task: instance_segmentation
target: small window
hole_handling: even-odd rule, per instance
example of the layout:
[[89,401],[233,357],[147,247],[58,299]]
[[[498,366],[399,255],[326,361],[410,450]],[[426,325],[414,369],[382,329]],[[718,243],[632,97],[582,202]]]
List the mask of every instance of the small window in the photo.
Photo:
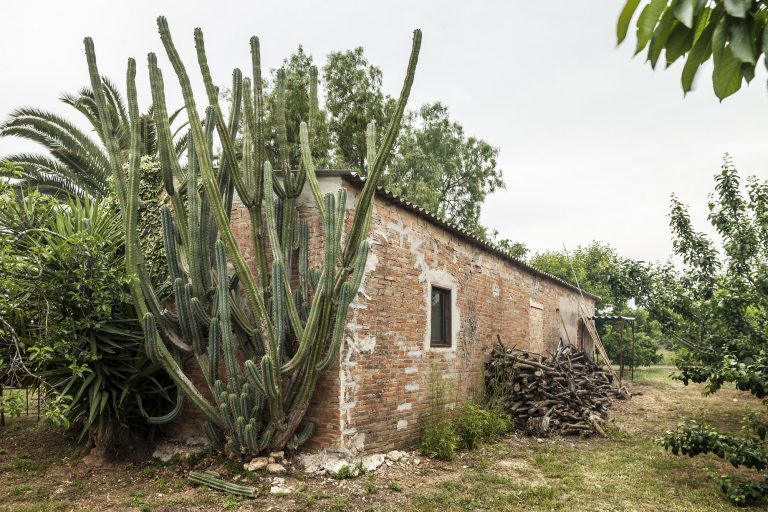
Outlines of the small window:
[[449,347],[452,345],[451,340],[451,291],[446,289],[435,287],[431,287],[431,347]]

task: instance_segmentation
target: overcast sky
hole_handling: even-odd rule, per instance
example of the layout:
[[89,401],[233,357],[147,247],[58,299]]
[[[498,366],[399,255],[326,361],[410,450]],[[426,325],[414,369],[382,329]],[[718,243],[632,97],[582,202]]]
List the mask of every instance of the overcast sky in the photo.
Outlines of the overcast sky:
[[[139,64],[140,109],[150,105],[145,54],[155,50],[165,71],[169,107],[182,103],[156,32],[155,17],[165,14],[183,58],[194,71],[193,27],[202,26],[214,80],[226,86],[233,67],[249,68],[249,36],[260,36],[265,68],[274,68],[301,43],[321,64],[330,51],[363,46],[370,61],[383,69],[386,93],[399,93],[414,27],[423,29],[422,52],[409,106],[413,108],[430,101],[443,101],[468,133],[500,147],[500,163],[508,188],[489,197],[483,213],[482,222],[536,251],[569,248],[595,240],[610,243],[629,258],[664,261],[672,249],[665,217],[672,191],[691,206],[698,227],[705,229],[706,201],[724,153],[729,151],[742,174],[767,178],[768,96],[762,64],[753,85],[720,104],[712,92],[709,69],[701,71],[695,91],[684,99],[679,83],[680,65],[653,72],[641,56],[631,59],[633,40],[624,47],[615,48],[615,21],[623,0],[496,1],[492,2],[391,0],[384,2],[340,1],[150,1],[4,2],[0,11],[4,20],[1,48],[0,114],[3,118],[16,106],[32,105],[72,116],[72,110],[56,102],[60,92],[77,90],[88,82],[82,39],[87,35],[94,37],[100,70],[123,86],[127,57],[134,56]],[[0,139],[0,155],[35,147],[15,139]]]

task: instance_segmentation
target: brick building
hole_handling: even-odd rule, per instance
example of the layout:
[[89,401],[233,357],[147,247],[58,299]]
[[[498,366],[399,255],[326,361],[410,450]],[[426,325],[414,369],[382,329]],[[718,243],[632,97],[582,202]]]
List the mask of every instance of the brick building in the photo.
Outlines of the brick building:
[[[470,398],[481,387],[484,360],[498,338],[506,346],[540,352],[554,349],[561,339],[592,351],[588,336],[580,327],[577,302],[581,299],[592,313],[596,298],[561,280],[513,258],[426,211],[380,188],[376,196],[369,241],[370,249],[364,280],[349,313],[346,333],[338,364],[322,376],[307,418],[317,423],[316,433],[307,445],[309,449],[336,447],[353,453],[382,452],[415,444],[419,436],[420,416],[428,411],[431,383],[436,379],[448,382],[452,402]],[[348,171],[318,171],[322,192],[334,192],[343,186],[348,191],[347,208],[351,210],[364,182]],[[300,199],[301,216],[310,220],[310,232],[319,233],[319,217],[313,213],[314,203],[308,189]],[[235,203],[232,218],[234,232],[243,238],[251,235],[244,206]],[[318,250],[320,240],[310,241]]]

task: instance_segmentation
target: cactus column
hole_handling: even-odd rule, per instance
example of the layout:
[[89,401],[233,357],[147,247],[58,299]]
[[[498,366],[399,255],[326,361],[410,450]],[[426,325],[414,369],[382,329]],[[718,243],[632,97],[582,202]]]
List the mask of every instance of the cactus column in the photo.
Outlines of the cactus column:
[[[119,162],[116,142],[107,135],[106,145],[126,228],[126,260],[137,310],[142,315],[148,353],[165,367],[184,394],[207,416],[205,431],[208,441],[236,456],[249,456],[266,450],[293,449],[311,437],[313,425],[303,421],[319,376],[337,361],[348,310],[362,279],[368,251],[367,239],[375,190],[395,141],[412,84],[422,35],[415,30],[411,55],[398,105],[379,149],[373,125],[368,129],[368,177],[358,201],[349,232],[344,234],[346,191],[323,195],[318,184],[310,149],[311,130],[317,109],[317,70],[312,68],[308,122],[300,125],[301,160],[297,170],[289,167],[285,117],[285,77],[279,71],[277,108],[279,156],[274,168],[266,157],[259,39],[251,38],[252,78],[244,78],[237,68],[232,73],[232,105],[225,118],[209,68],[201,29],[194,30],[198,64],[206,94],[206,110],[200,116],[189,76],[178,54],[164,17],[158,19],[160,37],[181,88],[189,121],[189,149],[186,164],[176,158],[165,99],[165,83],[155,55],[149,53],[148,66],[165,189],[170,199],[161,211],[169,271],[174,290],[174,308],[160,303],[145,270],[135,225],[139,200],[138,129],[134,60],[129,60],[127,82],[132,145],[127,174]],[[321,220],[324,252],[318,267],[309,266],[309,227],[298,219],[296,200],[304,187],[309,185]],[[235,191],[249,212],[256,271],[251,271],[230,226],[230,213]],[[102,122],[109,119],[92,42],[88,37],[85,42],[91,80]],[[209,400],[184,373],[178,354],[185,353],[200,367],[213,400]],[[215,160],[212,150],[215,138],[222,147],[221,157]],[[242,124],[243,138],[236,138]]]

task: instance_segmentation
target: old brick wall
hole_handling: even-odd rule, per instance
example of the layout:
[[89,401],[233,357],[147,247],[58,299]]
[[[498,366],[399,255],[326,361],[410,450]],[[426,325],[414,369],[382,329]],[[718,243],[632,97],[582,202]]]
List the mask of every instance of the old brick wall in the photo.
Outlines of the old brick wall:
[[[562,336],[580,345],[583,334],[574,311],[578,300],[578,292],[552,279],[539,275],[482,247],[387,198],[376,197],[370,237],[370,251],[363,283],[348,315],[347,330],[338,363],[321,377],[306,418],[316,424],[315,434],[306,446],[307,450],[334,447],[355,452],[380,452],[413,445],[419,440],[420,418],[429,413],[430,379],[446,382],[451,391],[445,405],[449,408],[481,391],[483,364],[498,336],[505,346],[540,351],[553,350]],[[453,347],[449,348],[429,348],[429,298],[431,285],[452,289]],[[311,197],[307,190],[299,200],[301,216],[310,223],[310,255],[316,263],[323,251],[322,229]],[[232,214],[232,226],[246,258],[252,263],[251,232],[247,210],[236,200]],[[324,192],[333,192],[343,185],[348,191],[347,211],[353,211],[360,184],[334,177],[319,180]],[[190,424],[200,425],[200,414],[188,407],[181,421],[189,431]],[[595,307],[591,298],[587,297],[589,308]]]
[[[385,198],[377,197],[369,240],[371,249],[364,280],[348,319],[348,327],[338,369],[330,370],[322,379],[323,388],[316,398],[315,414],[332,409],[340,412],[339,423],[328,436],[325,428],[318,429],[322,442],[311,443],[313,447],[324,445],[340,433],[333,445],[353,451],[378,452],[414,444],[418,440],[421,416],[429,412],[430,378],[445,380],[453,392],[446,405],[450,407],[480,391],[483,363],[498,336],[506,346],[544,351],[554,349],[564,332],[578,333],[577,318],[570,314],[566,330],[559,312],[562,303],[572,312],[579,293],[551,279],[537,276],[520,265],[492,253]],[[452,289],[454,341],[452,348],[429,349],[429,297],[431,284]],[[344,183],[352,197],[359,192],[357,186]]]

